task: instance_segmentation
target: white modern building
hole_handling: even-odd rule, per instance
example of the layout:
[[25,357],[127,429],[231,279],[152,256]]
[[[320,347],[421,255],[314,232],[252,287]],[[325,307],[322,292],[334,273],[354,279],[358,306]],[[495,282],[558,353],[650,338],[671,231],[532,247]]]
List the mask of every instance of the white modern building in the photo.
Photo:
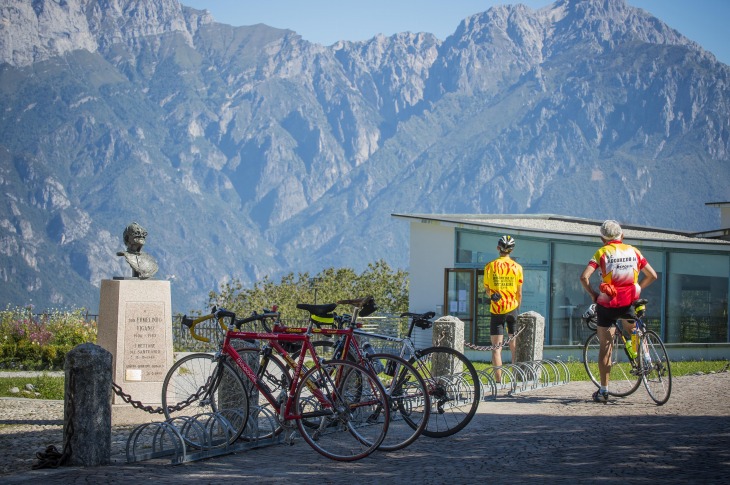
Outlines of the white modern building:
[[[489,325],[489,308],[483,291],[483,269],[486,263],[498,256],[496,245],[500,235],[509,234],[518,241],[512,257],[523,266],[525,277],[520,313],[531,310],[545,316],[545,356],[578,357],[589,331],[581,322],[581,315],[591,302],[580,283],[579,276],[596,249],[602,245],[599,235],[600,221],[553,215],[496,215],[392,214],[393,218],[410,223],[410,311],[419,312],[433,310],[438,314],[456,316],[465,323],[465,341],[478,346],[490,346]],[[730,358],[730,332],[728,322],[728,301],[730,289],[730,241],[725,240],[728,230],[720,230],[702,234],[693,234],[654,228],[623,225],[626,242],[639,248],[658,274],[658,280],[641,294],[648,299],[647,318],[649,327],[657,331],[668,345],[670,357],[678,360],[699,358],[714,359]],[[489,355],[471,352],[470,357],[490,361]],[[718,207],[730,214],[730,203],[711,203]]]

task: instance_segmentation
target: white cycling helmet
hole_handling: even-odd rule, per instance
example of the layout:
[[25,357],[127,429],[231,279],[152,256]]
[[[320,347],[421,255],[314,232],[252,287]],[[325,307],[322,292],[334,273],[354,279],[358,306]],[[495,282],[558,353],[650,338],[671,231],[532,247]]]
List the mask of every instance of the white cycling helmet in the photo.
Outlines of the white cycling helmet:
[[506,253],[510,252],[514,249],[516,242],[512,236],[508,235],[505,235],[500,238],[498,242],[498,246],[499,250]]

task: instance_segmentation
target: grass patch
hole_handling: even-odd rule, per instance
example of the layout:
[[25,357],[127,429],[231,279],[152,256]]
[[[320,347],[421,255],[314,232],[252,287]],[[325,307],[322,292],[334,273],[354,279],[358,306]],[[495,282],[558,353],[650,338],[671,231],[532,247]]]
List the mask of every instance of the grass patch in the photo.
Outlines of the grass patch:
[[[44,399],[63,400],[64,396],[64,376],[50,376],[46,374],[42,374],[32,377],[0,377],[0,397],[18,397]],[[720,361],[680,361],[671,363],[673,377],[677,377],[701,373],[705,374],[728,371],[730,367],[730,362],[726,360]],[[569,370],[572,381],[585,381],[589,379],[582,362],[578,361],[570,361],[566,363]],[[491,367],[491,363],[479,362],[474,362],[477,371]],[[23,393],[27,384],[32,384],[35,389],[33,393]],[[16,386],[21,392],[15,395],[9,391]],[[40,395],[35,395],[36,391]]]
[[[701,373],[704,374],[727,371],[730,366],[730,362],[726,360],[716,361],[706,361],[683,361],[671,362],[672,377],[677,377]],[[565,363],[570,373],[571,381],[585,381],[590,380],[582,362],[572,360]],[[477,371],[490,368],[492,364],[483,362],[473,362]]]
[[[45,374],[32,377],[4,377],[0,378],[0,397],[15,397],[59,400],[63,400],[64,396],[64,377],[49,376]],[[34,389],[30,392],[25,392],[28,384],[32,385]],[[21,393],[11,393],[11,389],[15,387],[19,389]]]

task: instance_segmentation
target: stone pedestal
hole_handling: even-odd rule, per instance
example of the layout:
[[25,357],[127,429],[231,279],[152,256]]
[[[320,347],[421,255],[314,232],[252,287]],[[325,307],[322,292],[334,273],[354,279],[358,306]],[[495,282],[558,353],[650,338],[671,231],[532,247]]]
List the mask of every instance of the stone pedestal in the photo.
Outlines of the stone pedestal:
[[516,331],[521,331],[516,338],[515,345],[516,345],[513,363],[534,361],[543,359],[543,351],[545,320],[543,316],[533,311],[529,311],[519,315],[517,319],[517,327]]
[[[435,321],[433,325],[432,342],[433,346],[452,348],[462,353],[464,352],[464,322],[457,317],[449,316],[443,316]],[[437,354],[433,356],[432,366],[432,374],[436,376],[457,374],[463,371],[462,361],[454,359],[442,354]]]
[[[97,343],[113,355],[113,380],[131,399],[156,408],[161,405],[162,384],[167,371],[173,365],[171,291],[169,281],[125,279],[121,280],[102,280],[101,288]],[[142,410],[135,409],[114,393],[112,410],[114,424],[157,421],[164,420],[164,415],[147,413]]]

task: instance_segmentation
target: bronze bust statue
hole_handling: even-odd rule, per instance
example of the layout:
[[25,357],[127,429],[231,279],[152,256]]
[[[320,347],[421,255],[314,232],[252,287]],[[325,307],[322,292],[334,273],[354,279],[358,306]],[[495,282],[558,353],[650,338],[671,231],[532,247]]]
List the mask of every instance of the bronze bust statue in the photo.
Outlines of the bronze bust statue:
[[148,279],[155,275],[158,270],[157,262],[148,254],[142,252],[142,248],[145,243],[148,232],[136,222],[133,222],[126,227],[123,235],[123,239],[128,251],[116,253],[119,256],[124,256],[127,262],[131,267],[133,272],[133,276],[142,279]]

